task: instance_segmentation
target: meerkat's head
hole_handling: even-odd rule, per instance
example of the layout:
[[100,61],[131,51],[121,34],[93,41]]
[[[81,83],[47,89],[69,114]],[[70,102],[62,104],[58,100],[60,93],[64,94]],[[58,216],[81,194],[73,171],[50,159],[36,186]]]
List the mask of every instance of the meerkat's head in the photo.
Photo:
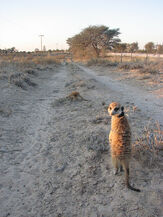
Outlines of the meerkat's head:
[[110,116],[115,116],[119,117],[124,116],[124,107],[120,105],[120,104],[116,102],[112,102],[109,106],[108,108],[108,112]]

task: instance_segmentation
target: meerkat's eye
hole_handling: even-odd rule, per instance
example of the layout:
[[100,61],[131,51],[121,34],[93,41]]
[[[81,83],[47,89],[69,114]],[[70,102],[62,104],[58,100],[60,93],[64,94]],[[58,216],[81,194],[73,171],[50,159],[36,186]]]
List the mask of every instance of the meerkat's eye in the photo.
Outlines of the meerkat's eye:
[[111,107],[108,108],[111,110]]
[[119,109],[117,106],[114,110],[117,112]]

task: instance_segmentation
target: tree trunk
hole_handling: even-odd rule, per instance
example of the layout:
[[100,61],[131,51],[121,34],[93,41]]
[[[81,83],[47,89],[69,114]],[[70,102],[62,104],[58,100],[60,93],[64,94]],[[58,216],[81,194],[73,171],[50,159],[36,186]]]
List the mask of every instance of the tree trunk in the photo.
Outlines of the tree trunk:
[[95,51],[97,58],[98,58],[100,54],[100,50],[98,49],[96,45],[92,44],[93,47]]
[[148,64],[148,53],[147,51],[146,58],[146,64]]
[[121,53],[121,64],[122,62],[122,51]]

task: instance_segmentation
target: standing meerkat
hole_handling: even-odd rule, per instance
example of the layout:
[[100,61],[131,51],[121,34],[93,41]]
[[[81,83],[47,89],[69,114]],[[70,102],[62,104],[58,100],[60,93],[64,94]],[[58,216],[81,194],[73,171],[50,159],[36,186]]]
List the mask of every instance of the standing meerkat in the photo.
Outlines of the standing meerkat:
[[130,189],[135,191],[140,192],[140,190],[135,188],[130,185],[129,180],[129,164],[131,156],[131,132],[129,124],[127,119],[125,115],[124,114],[124,107],[120,105],[120,104],[116,102],[113,102],[109,105],[108,109],[108,113],[112,116],[111,123],[111,128],[109,136],[109,141],[111,149],[111,154],[112,162],[115,168],[115,175],[117,174],[120,169],[121,172],[124,168],[125,174],[125,180],[126,186]]

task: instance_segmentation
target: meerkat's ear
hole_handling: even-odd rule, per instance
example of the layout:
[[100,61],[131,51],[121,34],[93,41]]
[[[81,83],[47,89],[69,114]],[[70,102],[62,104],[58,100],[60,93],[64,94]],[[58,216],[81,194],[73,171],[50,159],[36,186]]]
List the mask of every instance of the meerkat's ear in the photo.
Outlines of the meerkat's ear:
[[122,113],[124,111],[124,107],[122,105],[121,109]]

